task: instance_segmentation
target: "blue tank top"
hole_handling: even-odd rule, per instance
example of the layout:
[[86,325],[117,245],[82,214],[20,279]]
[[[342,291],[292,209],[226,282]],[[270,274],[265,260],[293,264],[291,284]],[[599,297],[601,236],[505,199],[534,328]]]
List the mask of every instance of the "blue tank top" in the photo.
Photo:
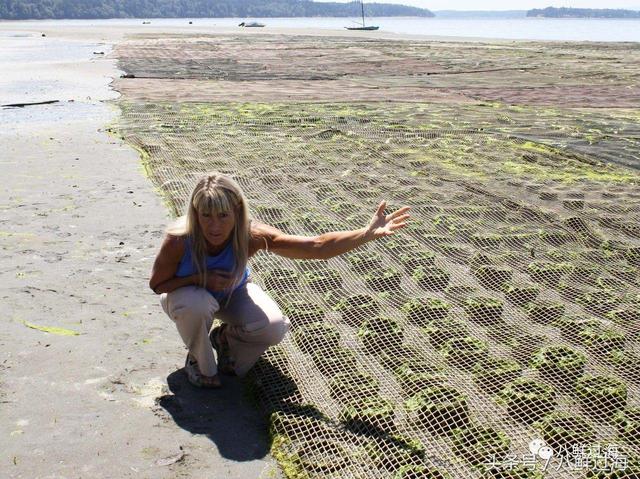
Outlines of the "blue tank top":
[[[231,240],[221,252],[213,256],[209,254],[206,258],[207,270],[218,269],[231,272],[235,264],[235,257],[233,249],[233,245]],[[185,236],[185,251],[180,261],[176,274],[177,277],[186,277],[197,273],[197,270],[192,261],[192,250],[191,239]],[[219,303],[227,296],[224,292],[214,291],[209,291]],[[242,286],[246,283],[250,271],[247,266],[241,281],[234,291]]]

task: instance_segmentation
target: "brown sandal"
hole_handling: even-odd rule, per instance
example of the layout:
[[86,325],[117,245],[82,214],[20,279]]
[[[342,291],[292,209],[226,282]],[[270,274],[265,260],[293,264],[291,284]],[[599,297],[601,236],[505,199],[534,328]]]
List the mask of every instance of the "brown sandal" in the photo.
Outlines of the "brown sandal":
[[191,384],[197,387],[211,389],[221,388],[222,384],[218,375],[212,376],[205,376],[200,372],[197,361],[188,354],[186,360],[184,370],[188,380]]

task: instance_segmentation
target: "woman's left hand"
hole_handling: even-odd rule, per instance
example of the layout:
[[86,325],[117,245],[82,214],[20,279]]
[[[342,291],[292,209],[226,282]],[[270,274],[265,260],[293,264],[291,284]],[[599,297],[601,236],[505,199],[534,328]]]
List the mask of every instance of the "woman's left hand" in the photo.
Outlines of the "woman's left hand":
[[392,235],[396,230],[406,226],[406,221],[410,216],[407,212],[410,208],[409,206],[405,206],[387,215],[383,214],[386,206],[386,201],[382,201],[379,205],[375,213],[367,226],[365,235],[370,238],[374,239],[390,235]]

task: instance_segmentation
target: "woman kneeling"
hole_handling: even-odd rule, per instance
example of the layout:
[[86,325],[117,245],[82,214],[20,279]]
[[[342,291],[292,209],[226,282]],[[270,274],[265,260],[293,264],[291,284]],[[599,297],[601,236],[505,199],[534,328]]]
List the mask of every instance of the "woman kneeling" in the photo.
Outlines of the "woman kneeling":
[[[295,259],[326,259],[349,251],[371,240],[392,234],[396,229],[404,227],[409,207],[403,207],[388,215],[383,214],[386,202],[382,201],[367,226],[357,230],[329,232],[313,237],[286,234],[276,228],[250,219],[246,200],[238,184],[227,175],[211,173],[202,177],[195,186],[186,208],[186,214],[170,226],[155,260],[149,284],[155,293],[160,294],[163,309],[176,324],[179,333],[188,349],[185,371],[190,382],[196,386],[214,388],[220,386],[219,373],[245,375],[269,346],[279,343],[289,329],[289,322],[273,299],[249,278],[248,259],[260,250]],[[222,320],[222,326],[211,330],[214,318]],[[214,347],[218,357],[216,362]]]

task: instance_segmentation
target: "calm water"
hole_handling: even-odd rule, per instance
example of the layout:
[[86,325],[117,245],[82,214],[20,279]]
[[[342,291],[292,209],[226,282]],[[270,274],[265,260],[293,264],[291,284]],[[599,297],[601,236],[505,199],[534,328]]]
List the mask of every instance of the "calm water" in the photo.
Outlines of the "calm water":
[[[408,34],[511,39],[594,41],[627,41],[640,42],[640,20],[567,19],[509,18],[488,19],[474,18],[455,19],[439,18],[383,17],[381,18],[367,18],[366,23],[380,26],[380,31]],[[263,30],[266,34],[270,27],[300,28],[342,29],[346,26],[353,26],[358,18],[352,18],[251,18],[246,20],[257,20],[267,25]],[[48,26],[63,25],[141,25],[142,19],[115,19],[113,20],[66,20],[29,22],[30,24],[37,23]],[[244,19],[231,18],[215,19],[191,19],[194,27],[213,26],[235,26]],[[152,27],[165,26],[188,26],[189,19],[151,19]],[[368,34],[361,31],[363,36]]]

